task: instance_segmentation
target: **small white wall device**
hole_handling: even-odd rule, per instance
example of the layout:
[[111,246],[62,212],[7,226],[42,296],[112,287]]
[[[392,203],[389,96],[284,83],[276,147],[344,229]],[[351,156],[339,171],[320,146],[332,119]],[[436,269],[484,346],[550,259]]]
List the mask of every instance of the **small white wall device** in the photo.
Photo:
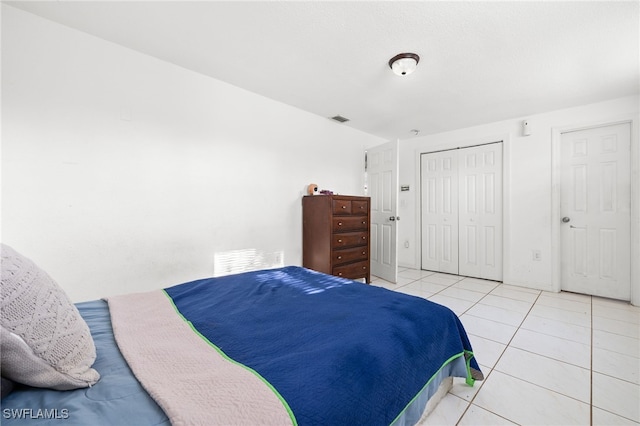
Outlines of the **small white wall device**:
[[527,136],[531,135],[531,130],[530,125],[528,120],[523,120],[522,125],[522,134],[523,136]]

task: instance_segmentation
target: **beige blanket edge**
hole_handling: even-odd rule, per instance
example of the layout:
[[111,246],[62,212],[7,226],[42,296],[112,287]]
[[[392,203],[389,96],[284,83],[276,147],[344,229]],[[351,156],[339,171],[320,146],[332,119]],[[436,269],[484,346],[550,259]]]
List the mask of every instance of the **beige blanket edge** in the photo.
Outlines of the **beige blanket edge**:
[[153,292],[129,294],[107,298],[116,342],[122,354],[139,382],[165,412],[174,426],[191,425],[288,425],[296,422],[276,393],[254,372],[224,357],[218,350],[192,329],[190,325],[176,311],[168,296],[161,289]]

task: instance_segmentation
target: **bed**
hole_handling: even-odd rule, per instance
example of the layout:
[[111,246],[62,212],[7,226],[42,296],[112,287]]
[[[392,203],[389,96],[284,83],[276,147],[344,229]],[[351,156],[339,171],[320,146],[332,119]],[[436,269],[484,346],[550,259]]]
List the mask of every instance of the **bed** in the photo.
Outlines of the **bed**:
[[[308,425],[413,425],[423,419],[429,402],[445,392],[453,377],[463,377],[470,386],[483,377],[462,324],[450,309],[423,299],[293,266],[193,281],[152,292],[127,294],[73,305],[89,330],[95,349],[95,359],[79,376],[85,381],[87,372],[97,372],[99,379],[73,389],[59,390],[15,384],[12,392],[2,399],[2,424],[71,425],[75,424],[108,425],[213,425],[293,424]],[[8,330],[3,312],[3,349]],[[10,376],[3,355],[2,377]],[[5,295],[2,308],[8,303]]]

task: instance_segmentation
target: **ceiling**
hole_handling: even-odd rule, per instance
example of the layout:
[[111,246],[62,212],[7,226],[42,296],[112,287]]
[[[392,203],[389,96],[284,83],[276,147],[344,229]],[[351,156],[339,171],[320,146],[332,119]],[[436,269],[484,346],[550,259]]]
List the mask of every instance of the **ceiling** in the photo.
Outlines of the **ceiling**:
[[[338,114],[351,120],[342,124],[388,140],[414,137],[416,128],[419,136],[625,96],[639,93],[639,43],[640,9],[638,1],[501,2],[387,1],[260,1],[256,2],[184,1],[57,1],[8,1],[3,2],[54,21],[327,118]],[[388,59],[401,52],[416,52],[421,58],[417,71],[401,78],[390,71]]]

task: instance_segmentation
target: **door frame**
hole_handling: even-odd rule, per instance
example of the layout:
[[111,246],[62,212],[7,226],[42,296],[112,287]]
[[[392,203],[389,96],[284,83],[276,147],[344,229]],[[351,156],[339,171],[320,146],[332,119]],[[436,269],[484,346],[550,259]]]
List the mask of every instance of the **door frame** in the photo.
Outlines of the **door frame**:
[[[415,183],[417,190],[417,194],[421,194],[422,177],[421,172],[421,156],[428,153],[455,149],[460,149],[493,143],[502,143],[502,282],[507,283],[511,282],[508,265],[512,262],[510,254],[511,250],[510,239],[511,232],[510,221],[511,215],[508,207],[510,204],[510,167],[512,137],[511,133],[500,133],[492,135],[484,136],[476,138],[435,145],[428,150],[418,149],[414,150],[415,168],[419,173],[415,173]],[[418,269],[422,269],[422,207],[421,196],[418,195],[415,202],[416,234],[415,266],[417,264]]]
[[604,120],[571,125],[552,127],[551,146],[551,166],[552,170],[551,181],[552,188],[551,217],[552,286],[553,290],[558,292],[562,290],[561,273],[561,226],[560,222],[561,210],[560,204],[561,200],[561,136],[565,133],[620,124],[630,124],[631,132],[631,162],[630,166],[631,182],[631,210],[630,214],[631,226],[631,242],[630,246],[631,264],[630,279],[631,289],[631,303],[640,307],[640,264],[632,260],[640,258],[640,152],[638,128],[639,118],[636,114]]

